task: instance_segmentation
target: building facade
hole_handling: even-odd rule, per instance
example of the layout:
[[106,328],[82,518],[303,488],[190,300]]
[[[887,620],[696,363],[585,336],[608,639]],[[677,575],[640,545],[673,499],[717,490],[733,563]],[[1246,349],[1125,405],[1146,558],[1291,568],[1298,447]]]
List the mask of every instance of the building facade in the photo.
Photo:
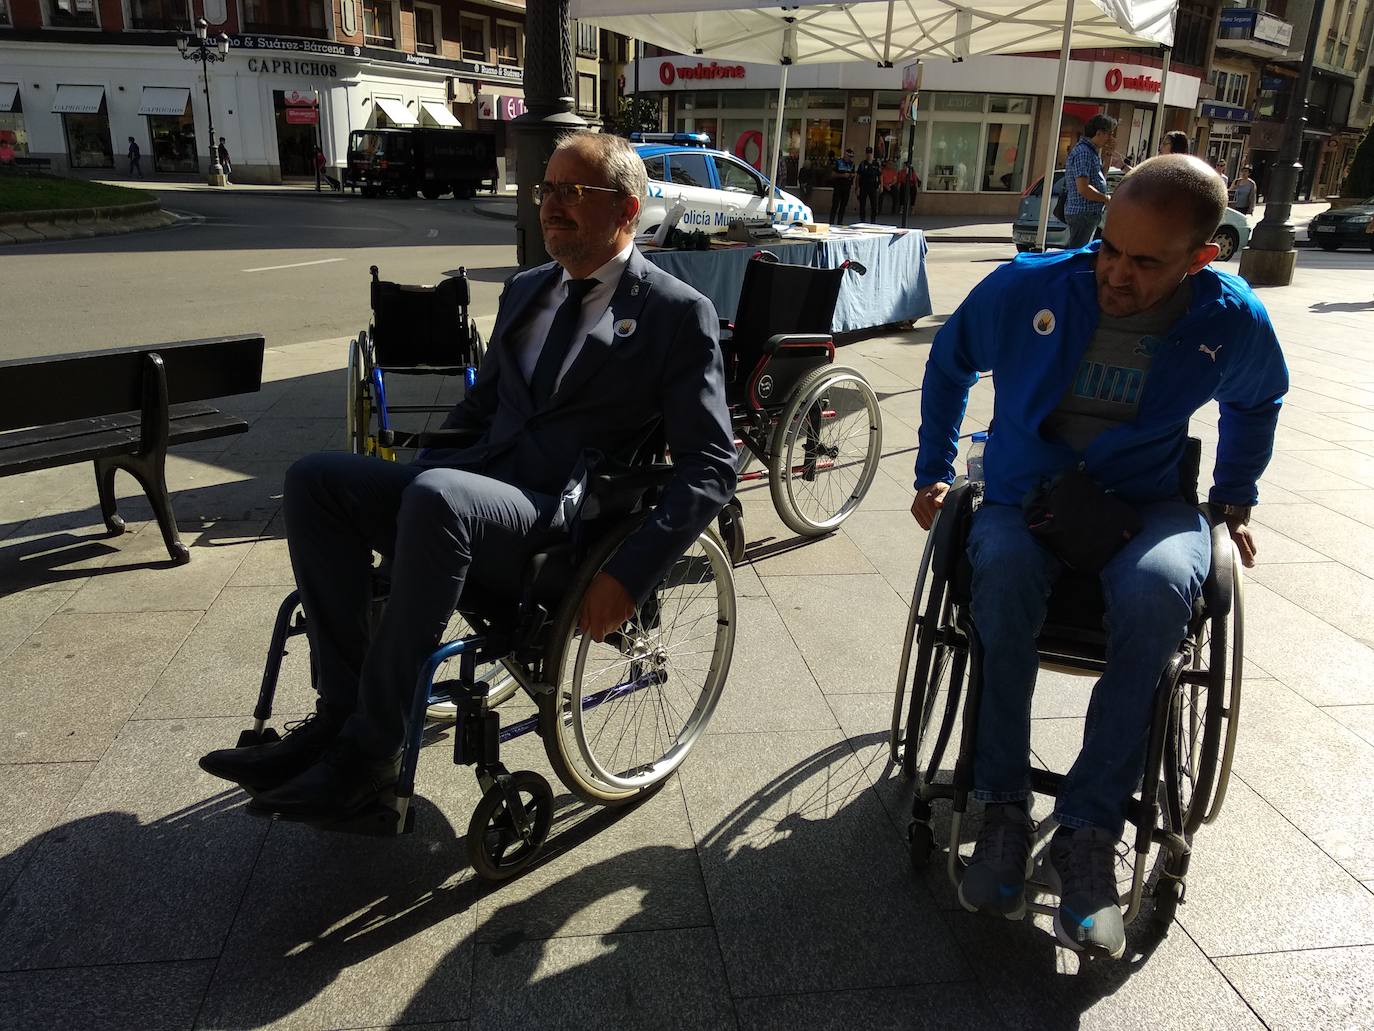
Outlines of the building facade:
[[[905,106],[901,71],[857,64],[797,66],[789,71],[778,178],[786,188],[806,191],[825,182],[835,156],[852,147],[859,156],[870,146],[878,158],[898,164],[910,161],[924,183],[917,213],[1012,215],[1023,191],[1041,175],[1047,147],[1052,145],[1060,162],[1088,119],[1099,111],[1120,119],[1115,162],[1146,157],[1162,83],[1161,62],[1155,53],[1132,50],[1080,50],[1072,52],[1059,136],[1050,141],[1050,118],[1056,86],[1057,60],[1053,55],[977,57],[960,62],[925,63],[915,118]],[[640,91],[663,98],[666,124],[675,131],[707,132],[714,142],[768,174],[777,108],[779,68],[660,53],[641,57],[638,70]],[[1197,103],[1203,70],[1174,62],[1167,84],[1166,128],[1185,125]],[[623,96],[632,92],[635,61],[617,79]]]
[[[313,148],[320,146],[332,167],[343,166],[351,130],[404,125],[463,126],[497,132],[504,176],[513,149],[505,125],[523,111],[524,0],[12,0],[0,0],[0,129],[21,153],[50,160],[57,171],[99,176],[126,172],[129,137],[140,145],[144,173],[178,176],[206,173],[210,162],[209,118],[230,153],[234,181],[270,183],[313,175]],[[208,99],[200,65],[182,58],[175,43],[203,16],[213,37],[224,32],[231,42],[227,60],[210,66]]]

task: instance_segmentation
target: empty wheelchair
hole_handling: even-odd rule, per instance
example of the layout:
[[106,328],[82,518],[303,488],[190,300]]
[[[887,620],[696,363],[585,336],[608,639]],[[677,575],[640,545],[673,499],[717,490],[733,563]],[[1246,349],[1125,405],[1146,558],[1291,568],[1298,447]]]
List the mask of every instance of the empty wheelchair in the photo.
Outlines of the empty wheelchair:
[[[446,412],[458,398],[443,403],[437,398],[446,377],[460,377],[470,387],[486,348],[469,313],[470,285],[464,268],[433,286],[413,286],[380,280],[377,266],[371,266],[370,300],[372,315],[369,327],[351,343],[348,367],[346,430],[351,451],[393,459],[397,441],[396,415],[433,415]],[[387,376],[436,377],[432,399],[423,404],[398,404],[388,400]],[[404,444],[411,434],[405,433],[399,440]]]
[[[393,798],[331,829],[391,836],[413,829],[411,802],[428,707],[451,700],[458,708],[453,733],[454,762],[474,767],[483,795],[469,822],[465,846],[474,871],[493,882],[514,876],[536,859],[552,825],[554,796],[547,779],[532,771],[509,772],[500,759],[501,744],[533,731],[540,735],[551,768],[569,791],[582,800],[605,806],[626,805],[656,790],[684,760],[712,718],[729,672],[736,630],[736,603],[731,562],[714,530],[707,530],[672,566],[629,621],[599,644],[577,631],[578,609],[593,579],[650,511],[673,468],[655,461],[593,476],[580,514],[569,531],[552,532],[536,544],[518,584],[467,584],[457,608],[468,629],[440,646],[426,662],[414,686],[409,733]],[[241,733],[239,745],[278,740],[276,731],[268,726],[283,656],[291,639],[306,632],[295,590],[279,606],[251,730]],[[494,682],[477,678],[481,668],[501,668],[536,705],[537,713],[502,727]],[[421,447],[460,446],[459,433],[422,434]],[[375,606],[384,605],[388,587],[384,567],[374,571]]]
[[[1150,869],[1152,846],[1160,846],[1153,912],[1163,927],[1171,922],[1183,897],[1195,831],[1218,816],[1226,795],[1238,725],[1243,655],[1243,600],[1240,562],[1224,522],[1211,519],[1211,568],[1185,634],[1158,682],[1140,792],[1127,804],[1127,822],[1134,825],[1130,891],[1124,922],[1128,924],[1138,915]],[[915,788],[909,836],[912,863],[922,868],[939,848],[932,828],[932,803],[952,802],[946,861],[948,876],[957,886],[967,863],[959,851],[961,822],[973,787],[982,648],[970,614],[972,570],[965,551],[971,520],[981,501],[982,484],[959,478],[949,492],[927,539],[913,594],[894,703],[890,736],[891,757]],[[1037,641],[1040,667],[1096,677],[1106,668],[1105,606],[1098,577],[1064,571],[1050,595],[1048,615]],[[1195,503],[1200,443],[1190,439],[1183,471],[1184,494]],[[1037,794],[1055,796],[1063,776],[1031,765],[1031,788]],[[957,748],[951,770],[943,761],[947,748],[957,733]],[[1028,892],[1050,893],[1038,875],[1028,883]],[[1028,911],[1053,914],[1054,909],[1030,900]]]
[[[774,506],[787,527],[802,536],[817,536],[836,530],[861,503],[877,472],[882,440],[881,414],[875,393],[859,371],[834,364],[835,347],[831,326],[841,284],[847,274],[865,275],[865,268],[854,261],[829,270],[781,263],[774,254],[762,250],[747,265],[734,323],[722,322],[721,344],[726,367],[727,399],[740,453],[739,480],[745,483],[767,477]],[[737,500],[722,515],[720,528],[737,562],[744,554],[744,536]],[[750,470],[755,459],[765,468]]]

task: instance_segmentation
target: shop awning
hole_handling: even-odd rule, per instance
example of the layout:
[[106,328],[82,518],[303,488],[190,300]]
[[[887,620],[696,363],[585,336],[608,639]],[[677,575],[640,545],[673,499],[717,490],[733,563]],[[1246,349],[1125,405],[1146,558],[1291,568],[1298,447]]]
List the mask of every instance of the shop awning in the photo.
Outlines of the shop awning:
[[186,87],[156,87],[144,86],[142,92],[141,105],[138,114],[142,116],[152,115],[181,116],[185,114],[189,99],[190,90]]
[[12,83],[0,82],[0,112],[11,112],[14,108],[19,88],[17,83]]
[[73,85],[59,84],[52,109],[52,113],[95,113],[99,111],[104,99],[104,87],[100,85]]
[[397,100],[380,98],[374,98],[374,103],[395,126],[413,126],[419,124],[416,116],[401,102]]
[[420,104],[423,114],[427,116],[439,127],[461,127],[461,122],[457,119],[446,105],[437,101],[426,101],[422,100]]

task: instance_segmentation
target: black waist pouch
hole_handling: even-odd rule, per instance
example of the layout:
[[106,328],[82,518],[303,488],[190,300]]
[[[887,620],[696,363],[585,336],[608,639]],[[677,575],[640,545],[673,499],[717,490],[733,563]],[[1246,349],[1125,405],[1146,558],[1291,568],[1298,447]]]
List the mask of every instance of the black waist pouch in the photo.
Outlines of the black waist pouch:
[[1102,487],[1087,474],[1075,469],[1060,474],[1030,491],[1023,500],[1022,508],[1027,526],[1032,534],[1070,569],[1082,573],[1098,573],[1121,547],[1142,528],[1141,518],[1132,506]]

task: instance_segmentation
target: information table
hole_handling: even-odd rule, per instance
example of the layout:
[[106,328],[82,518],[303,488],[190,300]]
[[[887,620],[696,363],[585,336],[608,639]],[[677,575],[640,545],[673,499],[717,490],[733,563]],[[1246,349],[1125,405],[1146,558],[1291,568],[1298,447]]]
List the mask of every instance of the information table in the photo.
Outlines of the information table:
[[645,257],[657,266],[696,288],[712,300],[721,318],[734,319],[746,264],[760,248],[772,251],[785,263],[832,269],[849,259],[866,267],[866,276],[848,275],[844,279],[834,316],[831,332],[842,333],[919,319],[932,313],[925,263],[927,244],[920,230],[909,230],[904,233],[858,233],[808,239],[792,237],[745,246],[698,251],[645,250]]

